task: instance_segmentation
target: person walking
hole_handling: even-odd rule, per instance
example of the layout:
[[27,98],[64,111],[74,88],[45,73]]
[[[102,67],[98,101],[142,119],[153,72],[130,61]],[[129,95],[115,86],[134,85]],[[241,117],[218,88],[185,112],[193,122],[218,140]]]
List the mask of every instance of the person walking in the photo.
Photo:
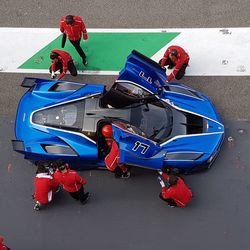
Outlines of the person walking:
[[88,36],[85,24],[80,16],[66,15],[68,16],[63,16],[60,21],[60,30],[63,34],[62,43],[62,47],[63,49],[66,41],[66,37],[68,37],[68,38],[71,43],[75,48],[82,59],[82,62],[86,67],[87,63],[86,56],[83,50],[80,45],[81,37],[83,37],[83,40],[86,41],[88,40]]
[[35,189],[34,196],[35,201],[34,210],[38,211],[39,209],[40,211],[41,207],[46,205],[51,202],[53,197],[55,193],[59,191],[59,182],[58,182],[53,178],[53,174],[50,174],[48,169],[44,166],[43,162],[38,162],[38,166],[34,180],[34,185]]
[[[169,206],[174,207],[184,207],[191,201],[192,197],[192,192],[185,183],[183,179],[172,174],[163,173],[162,171],[158,171],[161,176],[158,176],[158,181],[159,181],[162,188],[160,195],[159,193],[159,198],[167,202]],[[168,182],[167,183],[167,186],[166,186],[164,181]]]
[[63,185],[63,189],[68,192],[71,196],[73,199],[78,200],[83,204],[85,204],[88,200],[90,196],[89,192],[85,193],[83,185],[84,186],[88,182],[75,171],[70,169],[69,164],[65,163],[63,162],[65,161],[61,161],[61,163],[57,162],[58,166],[58,167],[54,175],[54,177],[57,181]]
[[77,71],[72,58],[68,52],[61,50],[52,50],[50,53],[50,58],[52,63],[49,69],[50,74],[51,72],[51,77],[52,79],[56,78],[56,71],[60,70],[60,75],[58,76],[58,80],[62,79],[69,69],[70,74],[73,76],[77,76]]
[[167,82],[168,82],[174,79],[180,80],[185,74],[186,67],[188,66],[189,60],[190,59],[189,56],[185,50],[179,46],[175,45],[171,45],[173,46],[168,47],[163,57],[159,62],[160,63],[162,67],[167,66],[168,66],[168,69],[173,69],[173,71],[169,74],[167,78]]

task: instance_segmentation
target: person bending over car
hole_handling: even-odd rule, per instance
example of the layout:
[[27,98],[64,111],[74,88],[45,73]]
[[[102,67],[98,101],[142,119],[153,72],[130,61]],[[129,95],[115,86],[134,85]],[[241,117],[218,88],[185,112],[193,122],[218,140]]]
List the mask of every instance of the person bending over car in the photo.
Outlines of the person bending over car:
[[175,69],[168,75],[167,82],[168,82],[174,79],[174,78],[178,80],[179,80],[184,76],[187,65],[188,67],[189,59],[190,59],[188,54],[186,53],[184,49],[179,46],[175,45],[168,47],[163,57],[159,62],[160,63],[162,67],[167,66],[168,66],[168,69]]
[[54,177],[59,183],[63,185],[63,189],[68,192],[71,196],[73,199],[78,200],[83,204],[85,204],[88,200],[90,196],[89,192],[85,193],[84,188],[83,186],[87,183],[86,179],[85,179],[79,175],[76,171],[70,169],[69,164],[65,163],[61,160],[59,161],[58,159],[57,164],[57,169],[54,175]]
[[72,58],[68,52],[61,50],[52,50],[50,54],[50,58],[52,63],[49,69],[51,76],[52,79],[56,78],[56,76],[55,72],[59,70],[60,70],[60,75],[58,76],[58,80],[62,79],[67,72],[68,69],[70,73],[73,76],[77,76],[77,70],[75,66]]
[[49,172],[49,168],[47,170],[43,163],[44,162],[38,162],[38,166],[34,180],[35,191],[34,192],[34,197],[35,201],[34,210],[39,211],[42,206],[46,205],[50,202],[51,202],[53,197],[55,193],[59,191],[59,182],[56,181],[53,176],[53,173]]
[[[168,174],[163,170],[165,172],[159,171],[160,176],[158,176],[158,181],[159,181],[162,188],[160,195],[159,193],[159,198],[167,202],[169,206],[174,207],[185,207],[191,200],[192,196],[192,192],[185,183],[183,179],[172,174]],[[167,186],[166,187],[165,182],[167,182]]]
[[105,164],[108,170],[114,173],[116,178],[128,178],[130,177],[130,173],[127,167],[121,164],[120,165],[119,159],[120,161],[120,154],[119,147],[117,143],[114,139],[113,137],[112,126],[110,125],[104,125],[102,128],[101,132],[105,139],[108,146],[110,150],[104,160],[105,162]]

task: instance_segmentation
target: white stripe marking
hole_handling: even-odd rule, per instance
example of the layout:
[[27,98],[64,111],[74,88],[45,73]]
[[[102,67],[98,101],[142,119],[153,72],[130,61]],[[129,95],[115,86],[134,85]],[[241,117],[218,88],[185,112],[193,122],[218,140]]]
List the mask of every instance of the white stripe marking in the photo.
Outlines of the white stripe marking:
[[[190,67],[187,67],[186,75],[199,76],[220,75],[243,76],[250,75],[250,48],[249,44],[250,38],[250,27],[244,28],[210,28],[202,29],[198,28],[192,29],[88,29],[88,32],[105,33],[109,33],[113,32],[120,33],[151,32],[149,33],[170,32],[178,32],[182,33],[157,52],[151,59],[158,61],[161,59],[167,47],[174,44],[182,46],[190,55]],[[0,28],[0,34],[1,38],[0,43],[2,53],[0,59],[0,71],[5,72],[30,73],[48,73],[48,70],[25,70],[17,69],[20,65],[61,34],[58,28]],[[117,75],[118,71],[81,71],[80,74],[107,75]]]

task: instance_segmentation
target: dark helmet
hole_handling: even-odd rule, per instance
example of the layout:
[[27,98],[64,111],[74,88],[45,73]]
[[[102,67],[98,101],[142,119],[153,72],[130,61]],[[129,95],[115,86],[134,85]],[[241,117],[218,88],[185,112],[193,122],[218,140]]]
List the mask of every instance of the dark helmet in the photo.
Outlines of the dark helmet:
[[67,24],[72,25],[74,22],[74,16],[72,15],[67,15],[65,20]]
[[62,160],[63,159],[59,159],[54,162],[54,166],[56,166],[56,168],[60,171],[64,170],[65,168],[69,168],[69,165]]
[[178,53],[179,52],[175,49],[171,49],[170,54],[173,56],[177,57]]
[[63,165],[59,165],[58,168],[59,171],[64,171],[62,170],[66,169],[66,164],[61,164]]
[[174,175],[170,174],[169,176],[169,180],[167,181],[169,181],[169,185],[171,186],[176,185],[178,181],[178,177]]
[[50,59],[54,60],[54,59],[58,58],[58,54],[54,52],[51,52],[50,55]]
[[48,169],[46,165],[45,163],[44,165],[44,161],[39,161],[37,164],[37,169],[36,174],[43,173],[48,173]]
[[110,125],[105,125],[102,127],[102,131],[101,131],[103,136],[106,137],[112,137],[112,126]]
[[169,173],[170,171],[169,167],[165,166],[163,166],[161,170],[162,170],[163,173]]

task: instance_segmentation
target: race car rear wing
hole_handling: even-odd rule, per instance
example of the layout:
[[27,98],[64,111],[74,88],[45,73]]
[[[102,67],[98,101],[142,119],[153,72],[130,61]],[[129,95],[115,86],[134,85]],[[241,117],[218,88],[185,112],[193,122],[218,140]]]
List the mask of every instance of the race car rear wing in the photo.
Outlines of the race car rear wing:
[[36,84],[42,82],[47,82],[52,80],[48,80],[36,78],[25,77],[21,84],[21,86],[27,88],[31,88]]
[[21,84],[22,87],[29,88],[33,87],[36,83],[36,78],[24,78],[23,82]]

